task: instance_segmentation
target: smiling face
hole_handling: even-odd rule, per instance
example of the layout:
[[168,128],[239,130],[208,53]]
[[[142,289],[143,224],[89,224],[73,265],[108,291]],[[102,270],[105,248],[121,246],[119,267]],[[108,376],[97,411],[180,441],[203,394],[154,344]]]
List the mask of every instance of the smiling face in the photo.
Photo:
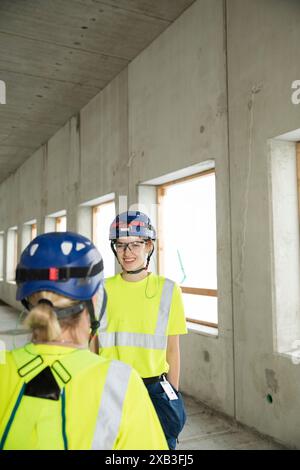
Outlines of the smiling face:
[[152,242],[149,240],[145,241],[140,237],[129,236],[131,237],[122,237],[118,239],[115,245],[116,250],[118,259],[119,262],[125,271],[133,271],[138,269],[144,266],[146,258],[150,251],[152,247]]

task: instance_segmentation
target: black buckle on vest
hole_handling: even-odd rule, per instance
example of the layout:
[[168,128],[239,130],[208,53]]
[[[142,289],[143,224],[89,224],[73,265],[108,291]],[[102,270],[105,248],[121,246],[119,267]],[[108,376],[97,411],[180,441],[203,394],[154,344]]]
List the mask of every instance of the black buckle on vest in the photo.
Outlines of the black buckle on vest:
[[[22,366],[17,370],[19,376],[23,378],[34,370],[41,366],[43,363],[44,362],[42,357],[39,355],[37,356],[36,356],[31,360]],[[34,365],[26,372],[25,370],[25,373],[22,373],[22,370],[29,366],[30,366],[30,364]],[[38,359],[39,363],[35,365],[34,364],[35,360],[36,362]]]
[[[68,371],[59,360],[55,360],[51,367],[64,384],[67,384],[72,378],[72,377]],[[61,367],[60,373],[58,370],[57,365],[60,369]],[[63,375],[63,374],[65,374],[64,378]]]

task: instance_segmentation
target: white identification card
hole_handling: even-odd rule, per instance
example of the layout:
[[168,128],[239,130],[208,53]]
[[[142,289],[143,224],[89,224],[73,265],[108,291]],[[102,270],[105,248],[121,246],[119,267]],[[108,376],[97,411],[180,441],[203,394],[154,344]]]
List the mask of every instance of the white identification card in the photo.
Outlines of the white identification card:
[[160,382],[160,383],[164,390],[170,400],[177,400],[178,398],[178,397],[168,381],[165,380],[165,381]]

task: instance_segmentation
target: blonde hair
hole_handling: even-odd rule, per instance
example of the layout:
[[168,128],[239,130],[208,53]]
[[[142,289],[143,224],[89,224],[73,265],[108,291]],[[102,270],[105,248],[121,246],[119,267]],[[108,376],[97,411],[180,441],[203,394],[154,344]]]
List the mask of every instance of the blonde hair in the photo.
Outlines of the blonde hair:
[[79,302],[49,291],[40,291],[29,297],[29,303],[33,306],[25,320],[24,325],[31,329],[33,334],[32,338],[34,341],[43,342],[52,341],[58,339],[62,332],[64,330],[68,328],[75,329],[78,324],[81,313],[69,316],[69,317],[59,320],[53,308],[48,303],[37,303],[42,299],[48,299],[55,307],[64,308],[69,307],[78,303]]

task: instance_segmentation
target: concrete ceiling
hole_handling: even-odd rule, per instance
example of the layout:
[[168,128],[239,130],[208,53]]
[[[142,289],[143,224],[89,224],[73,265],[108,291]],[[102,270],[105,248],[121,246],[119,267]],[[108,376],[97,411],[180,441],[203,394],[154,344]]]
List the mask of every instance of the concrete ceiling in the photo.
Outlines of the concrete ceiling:
[[0,0],[0,79],[6,83],[6,104],[0,104],[0,183],[22,164],[29,156],[52,136],[71,116],[75,114],[93,97],[102,89],[135,57],[169,26],[195,0]]

